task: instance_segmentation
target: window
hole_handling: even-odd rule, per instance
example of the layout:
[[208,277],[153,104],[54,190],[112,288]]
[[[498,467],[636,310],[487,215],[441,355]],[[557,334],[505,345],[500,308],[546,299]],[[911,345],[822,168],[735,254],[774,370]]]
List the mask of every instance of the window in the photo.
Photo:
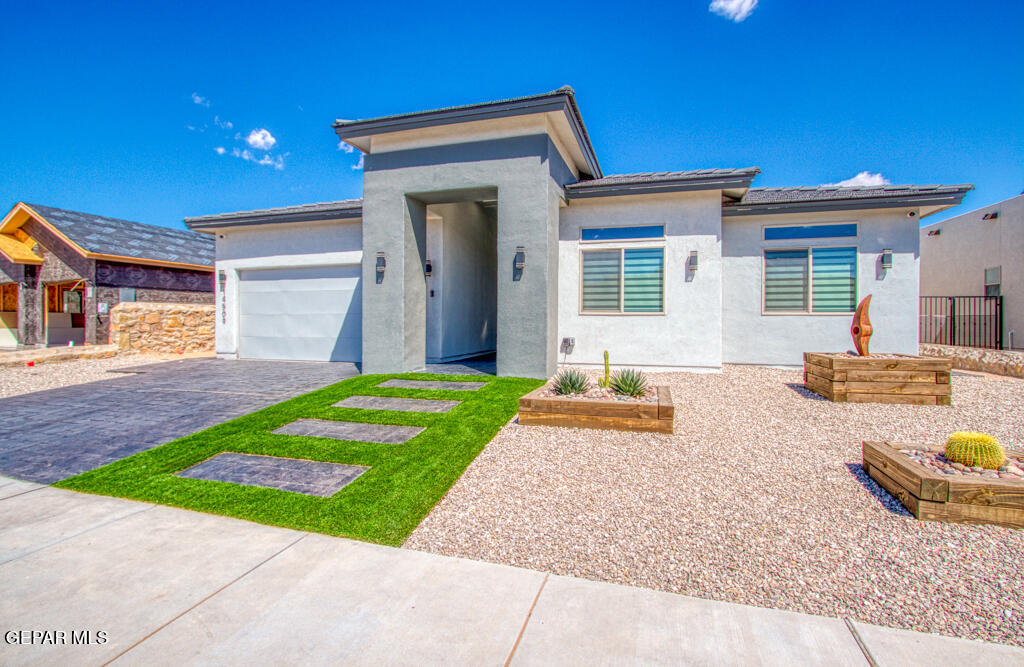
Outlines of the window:
[[653,248],[625,248],[584,251],[582,255],[581,310],[585,313],[664,313],[664,248]]
[[651,225],[649,226],[594,228],[582,228],[581,233],[581,241],[587,242],[606,241],[640,240],[660,239],[664,238],[664,225]]
[[856,309],[857,247],[823,247],[764,251],[764,313],[851,313]]
[[764,240],[788,240],[857,237],[857,223],[841,223],[839,224],[824,224],[797,226],[772,226],[764,227]]
[[984,272],[984,284],[985,296],[1001,296],[1001,267],[995,267],[993,268],[986,268]]

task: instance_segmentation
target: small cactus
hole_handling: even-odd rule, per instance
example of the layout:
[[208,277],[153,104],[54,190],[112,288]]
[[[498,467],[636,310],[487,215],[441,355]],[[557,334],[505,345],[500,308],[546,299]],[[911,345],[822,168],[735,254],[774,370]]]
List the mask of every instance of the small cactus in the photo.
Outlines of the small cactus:
[[607,388],[610,387],[610,370],[609,353],[606,349],[604,352],[604,377],[598,380],[598,385],[603,388]]
[[610,380],[610,386],[616,393],[633,397],[638,397],[644,394],[647,390],[647,377],[643,372],[632,369],[625,369],[617,372]]
[[585,393],[590,387],[590,382],[586,374],[579,370],[570,368],[557,373],[552,380],[552,390],[558,395],[581,394]]
[[945,447],[945,456],[948,460],[956,462],[969,467],[979,467],[995,470],[1005,463],[1006,459],[1005,451],[995,438],[987,434],[974,432],[955,432],[949,438]]

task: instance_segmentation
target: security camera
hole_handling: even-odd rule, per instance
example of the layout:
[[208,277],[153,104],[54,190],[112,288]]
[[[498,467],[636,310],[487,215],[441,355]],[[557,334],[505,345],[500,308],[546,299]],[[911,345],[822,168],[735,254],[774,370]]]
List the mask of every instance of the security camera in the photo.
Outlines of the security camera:
[[907,213],[907,217],[911,218],[916,217],[917,213],[916,211],[910,211]]

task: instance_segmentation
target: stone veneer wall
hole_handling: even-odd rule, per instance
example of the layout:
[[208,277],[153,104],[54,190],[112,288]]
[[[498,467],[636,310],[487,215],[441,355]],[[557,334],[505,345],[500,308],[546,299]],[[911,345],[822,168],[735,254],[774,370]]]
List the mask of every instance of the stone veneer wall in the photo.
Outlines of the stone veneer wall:
[[124,302],[118,304],[111,310],[109,341],[123,351],[167,353],[213,351],[215,347],[215,306],[210,304]]
[[953,360],[953,368],[960,369],[985,372],[1012,377],[1024,378],[1024,352],[1018,351],[989,349],[931,344],[920,344],[920,355],[927,356],[949,358]]

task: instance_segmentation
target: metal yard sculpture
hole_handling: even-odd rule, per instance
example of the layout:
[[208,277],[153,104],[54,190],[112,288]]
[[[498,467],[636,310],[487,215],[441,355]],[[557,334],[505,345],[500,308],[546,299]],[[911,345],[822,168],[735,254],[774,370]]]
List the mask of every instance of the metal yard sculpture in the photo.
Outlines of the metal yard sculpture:
[[871,298],[871,295],[867,295],[860,303],[857,307],[854,316],[851,331],[857,353],[861,356],[869,356],[869,341],[873,331],[869,316],[868,310]]

